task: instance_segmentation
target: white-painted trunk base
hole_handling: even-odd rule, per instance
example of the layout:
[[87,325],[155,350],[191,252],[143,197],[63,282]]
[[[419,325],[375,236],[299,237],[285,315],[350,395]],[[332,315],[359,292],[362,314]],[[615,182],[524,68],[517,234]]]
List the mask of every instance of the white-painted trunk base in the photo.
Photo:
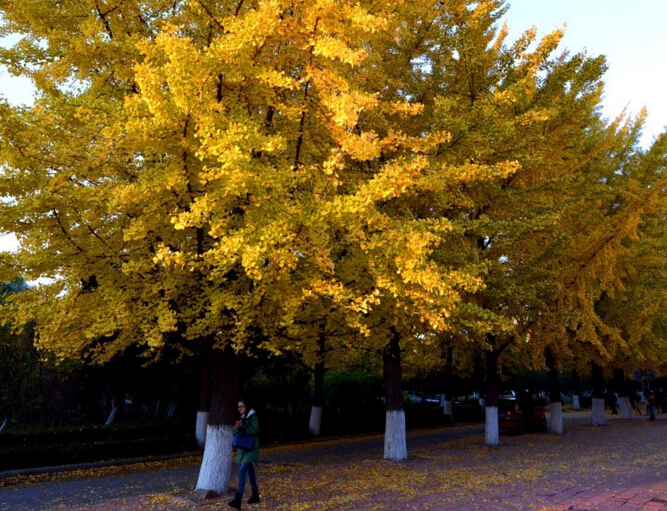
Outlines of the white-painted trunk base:
[[498,408],[489,406],[490,407],[485,407],[485,444],[491,446],[499,445],[499,433],[498,412]]
[[110,413],[105,424],[107,426],[111,425],[113,422],[118,412],[119,408],[120,407],[113,405]]
[[563,433],[563,423],[562,402],[550,402],[551,420],[551,433],[559,435]]
[[405,422],[405,412],[402,410],[386,411],[386,418],[384,444],[384,459],[395,461],[401,461],[407,459],[407,448]]
[[208,422],[209,412],[203,411],[198,411],[196,419],[196,429],[195,434],[197,442],[200,448],[203,448],[205,445]]
[[453,421],[453,406],[452,401],[444,401],[443,411],[445,416],[449,416],[451,421],[452,419]]
[[207,428],[205,449],[196,487],[197,490],[209,490],[213,491],[219,495],[223,495],[227,493],[231,474],[233,426],[213,426],[209,425]]
[[581,410],[580,402],[580,398],[579,395],[573,395],[573,410]]
[[591,422],[592,426],[601,426],[606,425],[605,408],[605,404],[604,399],[600,398],[592,398]]
[[632,419],[632,407],[628,396],[619,398],[619,405],[622,419]]
[[309,423],[309,430],[311,435],[315,437],[319,437],[321,433],[322,415],[322,407],[311,406],[311,411]]

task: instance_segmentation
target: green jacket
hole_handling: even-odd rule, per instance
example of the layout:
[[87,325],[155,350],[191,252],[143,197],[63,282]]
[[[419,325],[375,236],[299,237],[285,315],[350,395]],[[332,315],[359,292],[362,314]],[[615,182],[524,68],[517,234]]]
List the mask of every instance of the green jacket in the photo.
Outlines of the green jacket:
[[240,449],[237,449],[235,460],[237,464],[250,463],[256,463],[259,459],[259,441],[258,437],[259,429],[259,420],[253,409],[243,421],[243,426],[239,429],[235,428],[235,432],[240,431],[254,436],[254,449],[251,451],[244,451]]

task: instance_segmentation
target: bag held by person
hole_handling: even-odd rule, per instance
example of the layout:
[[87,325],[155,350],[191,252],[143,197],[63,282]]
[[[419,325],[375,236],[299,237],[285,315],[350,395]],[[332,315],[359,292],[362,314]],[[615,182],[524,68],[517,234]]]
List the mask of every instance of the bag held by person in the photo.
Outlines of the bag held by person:
[[254,451],[254,436],[252,435],[241,432],[235,432],[233,438],[232,447],[235,449],[240,449],[244,451]]

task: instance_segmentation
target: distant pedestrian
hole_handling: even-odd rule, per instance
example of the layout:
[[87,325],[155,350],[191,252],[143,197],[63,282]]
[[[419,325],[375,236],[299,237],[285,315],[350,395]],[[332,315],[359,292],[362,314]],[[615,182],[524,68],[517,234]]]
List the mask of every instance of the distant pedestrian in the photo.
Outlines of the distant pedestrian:
[[646,399],[647,405],[647,412],[649,416],[649,420],[654,421],[655,419],[655,398],[654,396],[650,391],[647,395]]
[[254,436],[254,449],[246,451],[241,449],[237,449],[236,457],[236,461],[239,466],[238,479],[238,488],[233,500],[228,502],[228,506],[237,509],[241,509],[242,499],[246,482],[246,476],[250,479],[252,494],[246,503],[251,504],[259,502],[260,500],[254,465],[259,460],[259,443],[258,439],[259,427],[259,420],[254,409],[247,409],[245,400],[238,401],[238,410],[240,414],[240,420],[236,421],[235,432],[240,432]]

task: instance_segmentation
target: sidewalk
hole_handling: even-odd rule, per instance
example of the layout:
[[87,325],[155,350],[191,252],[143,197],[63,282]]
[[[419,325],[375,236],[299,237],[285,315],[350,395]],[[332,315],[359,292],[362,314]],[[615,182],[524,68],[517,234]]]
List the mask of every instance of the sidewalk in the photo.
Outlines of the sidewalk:
[[[595,428],[584,422],[566,422],[564,435],[537,434],[518,436],[501,435],[501,446],[493,448],[484,446],[479,427],[453,428],[448,431],[437,430],[416,432],[409,436],[410,459],[402,463],[380,461],[382,437],[351,439],[266,449],[258,469],[262,503],[252,506],[244,505],[243,509],[263,511],[395,510],[399,511],[548,510],[556,511],[617,510],[667,510],[667,415],[661,415],[654,423],[641,418],[625,421],[610,417],[607,426]],[[200,505],[187,500],[193,485],[197,466],[192,465],[191,483],[149,495],[125,498],[122,491],[113,499],[87,506],[60,506],[56,509],[71,511],[140,511],[227,510],[226,498]],[[148,477],[162,477],[158,471]]]

